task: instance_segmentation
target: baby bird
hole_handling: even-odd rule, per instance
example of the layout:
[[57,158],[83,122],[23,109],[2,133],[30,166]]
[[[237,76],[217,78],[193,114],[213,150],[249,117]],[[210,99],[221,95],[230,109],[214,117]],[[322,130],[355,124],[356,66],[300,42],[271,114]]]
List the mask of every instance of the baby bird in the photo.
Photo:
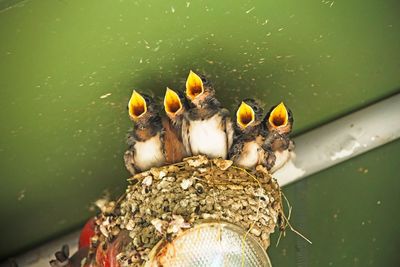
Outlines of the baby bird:
[[165,161],[163,136],[164,132],[160,115],[159,116],[158,107],[151,97],[146,95],[142,95],[135,91],[134,90],[128,105],[129,115],[134,125],[134,129],[129,133],[127,142],[130,148],[124,153],[124,159],[126,167],[132,175],[139,171],[144,171],[149,169],[152,167],[157,167],[163,165]]
[[268,112],[263,121],[263,125],[266,132],[266,138],[264,144],[264,149],[272,151],[275,155],[276,158],[274,167],[271,170],[272,173],[279,169],[289,160],[290,156],[290,150],[292,150],[294,146],[292,141],[290,140],[289,135],[292,130],[293,122],[293,118],[292,113],[281,101],[281,103],[271,108],[272,109]]
[[183,144],[182,139],[182,124],[184,116],[184,113],[187,109],[187,105],[184,96],[178,93],[167,87],[164,99],[164,108],[167,118],[163,118],[163,126],[165,130],[164,140],[166,160],[167,163],[170,164],[182,161],[183,158],[189,156]]
[[222,108],[220,103],[214,96],[215,92],[210,83],[204,78],[190,71],[186,83],[186,96],[192,106],[185,114],[182,126],[182,133],[183,143],[187,152],[191,155],[197,155],[202,154],[212,158],[216,158],[220,157],[226,159],[233,140],[233,130],[231,121],[228,110]]
[[263,110],[255,100],[251,99],[246,99],[242,101],[237,110],[235,119],[236,123],[234,128],[235,130],[233,144],[230,150],[229,157],[236,165],[244,168],[251,169],[261,164],[267,167],[267,169],[271,168],[273,164],[267,164],[266,159],[268,159],[268,151],[266,151],[262,148],[264,141],[262,121],[263,117]]

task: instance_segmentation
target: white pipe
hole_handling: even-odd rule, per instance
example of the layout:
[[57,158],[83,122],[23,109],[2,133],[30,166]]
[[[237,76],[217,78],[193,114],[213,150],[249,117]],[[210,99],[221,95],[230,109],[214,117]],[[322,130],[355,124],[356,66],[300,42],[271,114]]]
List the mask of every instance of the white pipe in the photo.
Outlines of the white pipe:
[[286,185],[363,153],[392,141],[400,137],[400,93],[391,97],[315,129],[304,134],[294,139],[295,145],[295,156],[280,169],[276,171],[273,175],[278,181],[281,186]]
[[[81,231],[77,231],[51,241],[24,254],[17,256],[14,260],[18,267],[37,267],[50,266],[49,264],[50,260],[55,259],[54,253],[60,250],[63,245],[68,245],[70,250],[71,255],[77,251],[78,247],[78,240],[80,232]],[[0,267],[7,267],[12,266],[9,261],[4,261],[6,262],[0,263]]]

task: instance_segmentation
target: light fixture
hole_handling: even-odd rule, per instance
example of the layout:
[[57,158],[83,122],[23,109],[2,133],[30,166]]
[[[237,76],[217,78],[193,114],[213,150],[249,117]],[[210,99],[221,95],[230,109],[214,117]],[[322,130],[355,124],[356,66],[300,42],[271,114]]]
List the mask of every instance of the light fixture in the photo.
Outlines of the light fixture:
[[147,267],[154,267],[158,266],[169,267],[177,266],[182,267],[188,266],[193,267],[217,267],[221,266],[239,267],[243,266],[250,267],[252,266],[257,267],[261,266],[270,267],[271,263],[266,252],[256,240],[242,228],[232,224],[224,222],[209,222],[197,224],[192,228],[182,232],[174,239],[170,242],[164,241],[157,244],[152,250],[150,254],[150,260],[144,265]]

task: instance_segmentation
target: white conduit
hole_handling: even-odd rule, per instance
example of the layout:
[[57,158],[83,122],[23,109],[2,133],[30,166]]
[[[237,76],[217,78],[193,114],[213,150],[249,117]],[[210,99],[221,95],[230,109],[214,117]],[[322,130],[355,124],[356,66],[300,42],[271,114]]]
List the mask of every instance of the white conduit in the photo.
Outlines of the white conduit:
[[[365,152],[394,140],[400,137],[400,93],[389,98],[315,129],[295,138],[295,147],[296,157],[291,159],[287,164],[273,174],[274,177],[278,179],[279,184],[283,186],[291,183]],[[64,237],[53,241],[16,258],[15,259],[19,266],[40,267],[52,259],[55,252],[60,249],[63,244],[71,244],[71,253],[75,253],[79,233],[76,232]],[[6,263],[1,263],[0,267],[9,265]]]
[[400,93],[353,113],[310,131],[294,139],[295,145],[295,156],[280,169],[273,174],[281,186],[286,185],[325,169],[394,140],[400,137]]
[[[76,231],[69,234],[56,239],[52,240],[45,244],[20,255],[13,259],[18,265],[18,267],[43,267],[50,266],[49,261],[55,258],[54,253],[60,250],[63,245],[69,245],[70,253],[71,255],[78,250],[78,242],[80,231]],[[11,259],[1,263],[0,262],[0,267],[11,267]]]

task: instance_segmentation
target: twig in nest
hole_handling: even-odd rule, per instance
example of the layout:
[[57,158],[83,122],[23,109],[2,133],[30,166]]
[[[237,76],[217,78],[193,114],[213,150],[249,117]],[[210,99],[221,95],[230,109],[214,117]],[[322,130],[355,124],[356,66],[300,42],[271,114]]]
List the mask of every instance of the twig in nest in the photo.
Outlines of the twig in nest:
[[311,241],[298,231],[292,227],[292,226],[289,221],[291,216],[292,208],[289,201],[283,192],[280,189],[280,197],[282,200],[282,194],[284,198],[289,209],[289,212],[287,218],[286,215],[284,213],[283,204],[281,200],[281,215],[283,219],[283,222],[281,222],[280,231],[281,231],[279,237],[277,241],[276,248],[279,244],[280,240],[282,236],[282,233],[285,237],[285,230],[287,226],[289,227],[291,231],[292,231],[301,237],[306,241],[311,244],[312,244],[312,241]]
[[[286,202],[289,209],[289,212],[287,218],[288,222],[290,220],[292,211],[292,206],[291,206],[289,201],[285,195],[281,190],[280,193],[281,194],[282,194]],[[282,207],[283,209],[283,205],[282,203]]]

